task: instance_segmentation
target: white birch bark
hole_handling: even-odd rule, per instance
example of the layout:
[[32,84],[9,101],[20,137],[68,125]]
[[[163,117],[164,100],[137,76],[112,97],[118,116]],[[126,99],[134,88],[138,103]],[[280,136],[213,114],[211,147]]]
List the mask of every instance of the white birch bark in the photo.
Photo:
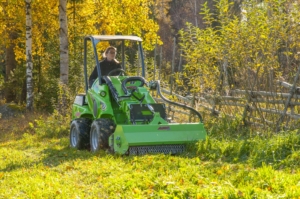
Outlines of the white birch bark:
[[32,111],[33,109],[34,94],[33,89],[33,74],[32,69],[33,71],[32,52],[32,29],[31,10],[31,0],[25,0],[26,10],[26,86],[27,90],[26,105],[27,110]]
[[61,83],[66,84],[68,84],[69,63],[68,41],[68,34],[67,15],[67,0],[59,0],[59,17],[60,27],[59,31],[60,45],[60,79]]

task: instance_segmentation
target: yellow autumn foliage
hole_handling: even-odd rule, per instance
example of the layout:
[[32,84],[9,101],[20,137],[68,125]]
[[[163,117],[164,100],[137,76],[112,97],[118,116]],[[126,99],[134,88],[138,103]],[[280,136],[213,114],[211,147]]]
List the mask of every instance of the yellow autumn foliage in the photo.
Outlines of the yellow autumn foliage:
[[[86,35],[105,34],[112,35],[116,34],[129,35],[136,35],[144,38],[144,49],[152,49],[156,41],[161,42],[157,35],[158,27],[157,23],[150,17],[151,12],[150,7],[154,2],[150,0],[121,0],[118,2],[103,0],[93,1],[95,0],[87,0],[83,2],[69,2],[67,11],[68,19],[69,38],[71,42],[75,38],[82,38]],[[32,54],[43,57],[47,52],[43,49],[48,45],[58,45],[57,41],[59,36],[58,5],[58,1],[46,0],[42,1],[38,0],[31,3],[32,15]],[[0,34],[2,35],[1,46],[9,46],[13,41],[16,45],[14,50],[18,63],[25,61],[25,5],[24,1],[17,0],[0,3]],[[10,33],[17,33],[17,38],[10,38]]]

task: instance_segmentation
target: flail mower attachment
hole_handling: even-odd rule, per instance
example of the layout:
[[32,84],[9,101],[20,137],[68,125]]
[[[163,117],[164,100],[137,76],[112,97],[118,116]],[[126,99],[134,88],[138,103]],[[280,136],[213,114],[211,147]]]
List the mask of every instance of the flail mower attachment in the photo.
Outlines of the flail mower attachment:
[[[144,112],[148,111],[148,116],[151,115],[149,123],[145,124],[121,125],[117,125],[115,132],[110,137],[109,144],[112,151],[119,154],[125,154],[136,155],[154,153],[175,154],[182,153],[185,149],[187,144],[206,139],[206,132],[203,124],[201,115],[194,109],[186,105],[170,101],[164,97],[160,91],[160,86],[159,81],[150,82],[149,88],[156,89],[161,98],[168,103],[190,110],[196,114],[200,120],[199,123],[169,123],[166,117],[165,109],[164,105],[161,110],[158,108],[160,104],[144,105],[144,109],[140,108],[139,112],[142,116]],[[135,105],[141,107],[143,105]]]

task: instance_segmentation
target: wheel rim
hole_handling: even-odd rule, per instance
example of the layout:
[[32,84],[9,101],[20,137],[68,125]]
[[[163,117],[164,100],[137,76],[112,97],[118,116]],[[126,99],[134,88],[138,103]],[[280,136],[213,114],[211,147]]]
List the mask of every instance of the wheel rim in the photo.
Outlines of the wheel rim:
[[96,128],[94,129],[93,130],[91,134],[91,143],[92,151],[96,151],[98,147],[98,142],[99,136]]
[[76,147],[76,146],[78,143],[79,138],[79,134],[76,129],[77,128],[72,128],[71,133],[71,145],[72,147]]

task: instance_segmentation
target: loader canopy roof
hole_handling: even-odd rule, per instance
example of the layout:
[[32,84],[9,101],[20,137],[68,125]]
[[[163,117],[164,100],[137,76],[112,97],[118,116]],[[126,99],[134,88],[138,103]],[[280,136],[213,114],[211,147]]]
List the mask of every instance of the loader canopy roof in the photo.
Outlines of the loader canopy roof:
[[[143,41],[140,37],[131,35],[88,35],[84,37],[84,71],[86,88],[86,92],[91,85],[89,85],[88,79],[95,67],[96,62],[97,73],[99,85],[103,84],[102,83],[102,76],[100,68],[100,61],[103,57],[104,47],[113,46],[117,48],[118,53],[115,58],[120,62],[122,69],[129,75],[130,70],[136,73],[140,76],[145,77],[145,69],[143,53],[142,42]],[[103,42],[104,45],[99,44]]]
[[137,36],[123,35],[93,35],[85,37],[88,38],[92,37],[97,40],[105,40],[109,41],[110,39],[110,41],[115,40],[125,40],[140,41],[141,43],[142,39],[141,38]]

